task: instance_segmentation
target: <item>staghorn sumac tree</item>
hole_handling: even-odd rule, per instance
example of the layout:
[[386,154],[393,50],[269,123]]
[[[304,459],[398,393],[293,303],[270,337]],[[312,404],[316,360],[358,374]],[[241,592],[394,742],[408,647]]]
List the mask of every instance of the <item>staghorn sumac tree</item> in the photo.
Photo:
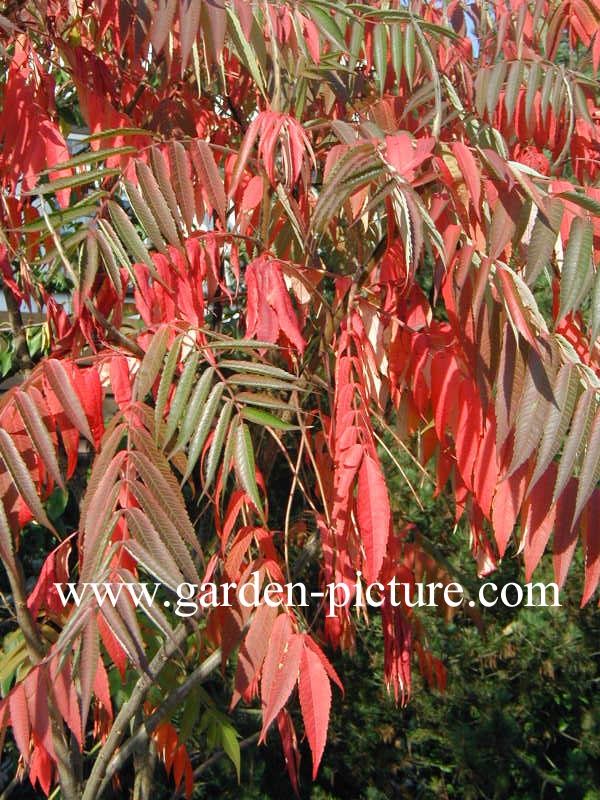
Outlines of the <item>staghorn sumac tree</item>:
[[[342,687],[324,649],[354,647],[355,604],[328,609],[287,604],[245,607],[238,594],[247,583],[303,581],[316,593],[332,583],[416,581],[428,575],[443,584],[453,577],[425,550],[412,522],[389,496],[386,476],[406,453],[448,502],[451,525],[465,521],[480,576],[492,572],[512,541],[530,578],[552,536],[556,582],[563,585],[578,541],[586,554],[582,604],[590,601],[600,577],[600,380],[600,277],[599,4],[594,0],[472,3],[369,3],[124,0],[27,0],[6,6],[0,18],[4,72],[0,121],[0,276],[6,305],[4,370],[16,378],[0,402],[0,552],[9,588],[1,673],[0,727],[11,732],[20,755],[18,772],[47,795],[58,782],[64,800],[100,798],[131,759],[133,797],[148,798],[157,759],[191,797],[195,775],[185,739],[195,727],[239,764],[236,731],[203,684],[222,669],[232,707],[261,698],[261,741],[277,726],[292,784],[297,789],[298,739],[288,706],[297,696],[316,775],[325,745],[334,684]],[[414,609],[393,603],[385,587],[381,611],[387,684],[398,702],[409,698],[411,651],[433,684],[444,686],[445,668],[428,650]],[[231,600],[184,619],[176,614],[169,589],[236,582]],[[38,575],[27,574],[22,544],[35,526],[46,528],[51,544]],[[43,347],[34,352],[22,321],[25,307],[43,309]],[[118,584],[162,583],[160,602],[138,605]],[[101,605],[84,586],[110,582],[119,598]],[[55,497],[69,498],[68,530],[48,510]],[[57,279],[70,288],[70,303],[61,305],[52,291]],[[73,586],[65,602],[56,584]]]

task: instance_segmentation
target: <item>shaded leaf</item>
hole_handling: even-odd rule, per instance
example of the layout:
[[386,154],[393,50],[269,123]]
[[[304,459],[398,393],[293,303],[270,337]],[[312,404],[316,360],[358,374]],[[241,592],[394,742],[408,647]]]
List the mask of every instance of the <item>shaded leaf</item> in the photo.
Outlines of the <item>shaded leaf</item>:
[[158,250],[168,257],[168,251],[158,224],[151,210],[134,184],[125,179],[124,184],[130,204],[137,218],[147,235],[152,241]]
[[142,192],[144,198],[157,223],[162,234],[168,243],[176,247],[180,247],[180,239],[174,219],[170,210],[170,206],[160,190],[158,183],[150,167],[144,161],[136,161],[136,173]]
[[55,481],[64,491],[65,487],[59,467],[54,444],[34,402],[26,392],[18,391],[15,395],[15,402],[27,431],[45,467]]
[[570,311],[577,308],[588,288],[592,275],[593,226],[590,222],[580,217],[575,217],[572,223],[565,253],[560,286],[560,302],[559,319],[561,319]]
[[543,268],[549,265],[560,228],[564,210],[564,204],[559,199],[549,198],[546,203],[546,215],[538,211],[527,250],[527,262],[525,272],[525,279],[529,285],[533,284]]
[[67,416],[80,433],[94,446],[94,439],[86,416],[78,396],[65,369],[59,360],[51,358],[44,363],[44,371],[49,383],[61,404]]
[[529,484],[532,488],[545,472],[563,442],[574,410],[580,387],[580,381],[577,370],[572,364],[567,363],[561,367],[554,384],[554,391],[556,402],[548,408],[547,415],[542,424],[542,436],[538,451],[535,468]]
[[10,435],[4,429],[0,427],[0,456],[16,488],[38,522],[54,532],[54,527],[45,513],[29,470],[22,458]]
[[171,456],[180,448],[186,445],[194,433],[198,428],[199,424],[215,372],[214,367],[208,367],[203,372],[194,389],[186,412],[181,425],[175,450],[171,452]]
[[196,140],[191,147],[191,155],[196,172],[211,205],[216,211],[224,227],[226,228],[227,204],[223,181],[216,164],[209,144],[201,140]]
[[183,415],[189,399],[193,383],[196,377],[196,371],[200,353],[195,349],[188,357],[184,368],[176,388],[169,412],[164,438],[166,444],[173,435],[180,424]]
[[191,474],[207,439],[209,433],[224,391],[224,384],[218,383],[213,388],[203,409],[199,420],[197,424],[197,428],[191,441],[188,452],[188,462],[186,471],[182,479],[182,483],[185,483]]
[[569,434],[565,443],[560,463],[553,497],[555,503],[566,485],[573,472],[580,451],[587,441],[589,429],[597,408],[596,393],[594,388],[589,388],[581,395],[573,417]]
[[154,265],[149,253],[138,234],[133,224],[123,209],[115,201],[108,201],[108,209],[115,228],[133,259],[136,262],[144,263],[153,271]]
[[577,493],[574,515],[574,521],[577,521],[584,507],[596,486],[600,477],[600,407],[596,412],[590,428],[589,437],[587,438],[586,449],[580,472]]
[[167,400],[173,384],[173,380],[179,359],[183,338],[181,334],[176,337],[172,343],[163,368],[157,394],[154,413],[155,415],[155,430],[157,434],[162,421]]
[[134,396],[143,401],[151,389],[157,377],[162,366],[170,331],[167,326],[162,326],[153,336],[142,361],[135,379],[134,388]]
[[[169,149],[172,180],[178,202],[178,206],[180,210],[189,233],[194,227],[195,210],[194,191],[190,171],[190,167],[187,153],[181,142],[173,141],[169,145]],[[192,0],[194,5],[199,6],[199,3]]]

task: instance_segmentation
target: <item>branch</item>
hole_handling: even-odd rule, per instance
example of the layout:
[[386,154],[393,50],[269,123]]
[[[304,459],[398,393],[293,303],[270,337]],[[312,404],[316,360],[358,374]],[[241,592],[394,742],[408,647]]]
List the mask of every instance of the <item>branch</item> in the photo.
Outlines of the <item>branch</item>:
[[244,121],[238,109],[232,100],[228,93],[226,99],[228,107],[233,118],[240,128],[243,134],[245,134],[247,130],[247,125]]
[[104,786],[115,772],[111,773],[105,781],[104,777],[110,761],[126,733],[129,727],[130,722],[141,707],[149,690],[154,684],[163,667],[184,641],[187,635],[187,629],[182,622],[175,631],[172,638],[165,642],[154,657],[147,671],[139,678],[128,700],[124,703],[116,717],[106,741],[100,750],[93,767],[80,800],[98,800],[101,794],[100,785]]
[[100,786],[97,797],[101,797],[113,775],[123,766],[131,755],[139,748],[148,746],[150,736],[164,718],[169,716],[177,707],[181,705],[189,693],[199,684],[205,681],[208,676],[221,664],[221,652],[220,648],[215,651],[174,691],[169,695],[152,715],[144,722],[140,726],[118,753],[107,765],[106,772]]
[[30,356],[25,333],[25,328],[19,306],[18,302],[10,290],[5,284],[0,275],[0,288],[2,288],[6,304],[9,323],[13,340],[18,369],[26,372],[32,369],[33,362]]
[[94,305],[89,297],[85,300],[85,305],[95,319],[108,333],[115,343],[126,349],[139,358],[143,358],[145,354],[144,350],[133,340],[126,336],[107,320]]
[[[182,623],[175,631],[171,639],[163,645],[149,666],[148,673],[142,676],[136,685],[130,698],[121,708],[113,724],[111,731],[96,760],[81,800],[98,800],[114,775],[137,749],[148,744],[149,737],[163,719],[171,714],[185,699],[195,686],[203,682],[219,665],[223,656],[220,648],[213,652],[176,690],[169,694],[157,709],[133,734],[115,757],[114,754],[134,717],[144,701],[146,693],[155,682],[161,669],[183,642],[188,631]],[[239,634],[238,644],[247,631],[254,616],[253,612]]]
[[0,795],[0,800],[7,800],[13,793],[17,787],[19,787],[22,782],[24,776],[22,777],[15,775],[10,782],[5,788]]
[[[48,697],[47,701],[52,733],[52,742],[55,750],[60,786],[64,800],[80,800],[80,791],[70,749],[65,734],[62,718],[57,706],[52,685],[48,682]],[[9,564],[5,565],[12,593],[17,621],[24,635],[30,662],[34,665],[39,664],[45,656],[44,647],[38,631],[27,604],[27,596],[23,571],[20,562],[15,555],[13,570]]]
[[135,108],[137,103],[145,89],[147,85],[145,82],[141,82],[138,86],[134,94],[129,102],[123,110],[125,114],[129,116]]

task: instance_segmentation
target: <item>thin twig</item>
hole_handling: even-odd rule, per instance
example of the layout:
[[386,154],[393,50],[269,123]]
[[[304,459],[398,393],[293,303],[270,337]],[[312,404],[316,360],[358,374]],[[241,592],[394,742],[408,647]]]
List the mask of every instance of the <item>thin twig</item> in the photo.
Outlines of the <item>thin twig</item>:
[[134,355],[139,358],[143,358],[145,354],[144,350],[134,341],[125,335],[120,331],[102,315],[100,311],[95,307],[90,298],[87,298],[85,302],[86,307],[98,322],[107,332],[111,336],[115,343],[130,351]]
[[16,774],[0,795],[0,800],[7,800],[17,787],[21,784],[24,779],[24,775],[18,776]]
[[412,484],[406,473],[394,455],[388,447],[382,437],[375,431],[373,431],[374,436],[398,469],[414,497],[421,511],[425,510],[416,490]]
[[171,715],[176,708],[181,705],[190,692],[199,684],[205,681],[219,666],[221,662],[221,650],[219,649],[211,654],[179,687],[170,693],[156,711],[138,727],[136,731],[107,765],[106,772],[100,784],[96,798],[100,798],[115,773],[119,771],[133,753],[139,748],[148,746],[150,737],[162,720]]
[[129,727],[130,721],[135,715],[136,711],[141,707],[149,690],[154,684],[163,667],[184,641],[187,635],[187,628],[182,622],[174,632],[172,639],[165,642],[154,657],[147,671],[138,680],[128,700],[123,704],[114,721],[109,734],[99,752],[85,787],[81,800],[98,800],[101,794],[100,788],[107,773],[108,764],[119,746]]

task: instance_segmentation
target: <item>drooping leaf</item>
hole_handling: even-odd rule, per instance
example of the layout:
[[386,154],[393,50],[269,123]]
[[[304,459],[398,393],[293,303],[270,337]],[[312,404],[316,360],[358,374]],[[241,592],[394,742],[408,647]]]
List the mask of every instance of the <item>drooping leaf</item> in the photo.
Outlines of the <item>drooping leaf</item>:
[[124,183],[129,201],[138,219],[144,230],[159,251],[165,255],[169,254],[159,226],[150,208],[144,200],[140,192],[134,184],[125,179]]
[[169,550],[148,518],[140,509],[132,508],[125,511],[129,530],[135,540],[143,546],[143,551],[131,551],[150,572],[171,588],[176,591],[178,586],[184,583],[184,578]]
[[227,12],[229,20],[230,30],[233,42],[240,58],[250,71],[255,82],[259,90],[264,96],[266,93],[266,82],[262,66],[257,56],[256,51],[247,40],[237,15],[231,7],[227,7]]
[[127,655],[132,664],[143,671],[148,668],[148,664],[144,648],[143,638],[136,619],[128,600],[124,599],[125,596],[121,593],[117,602],[114,607],[110,602],[103,602],[101,613],[115,638]]
[[543,433],[545,421],[557,404],[553,395],[552,387],[553,369],[548,375],[546,366],[535,350],[530,349],[524,386],[516,416],[516,423],[512,461],[508,471],[509,476],[534,452]]
[[[211,386],[214,375],[214,367],[208,367],[203,372],[195,387],[191,397],[184,417],[180,429],[175,450],[186,445],[199,426],[200,421]],[[171,451],[172,456],[175,451]]]
[[600,477],[600,408],[596,413],[590,427],[590,431],[587,440],[585,453],[581,467],[579,478],[574,515],[574,520],[577,521],[584,507],[596,486]]
[[283,708],[277,716],[277,722],[284,753],[287,771],[295,793],[299,796],[298,785],[298,774],[300,766],[300,755],[296,733],[291,715],[287,709]]
[[81,505],[80,518],[80,525],[85,528],[91,502],[97,496],[98,490],[107,470],[113,461],[115,455],[126,430],[126,426],[123,422],[114,426],[112,430],[108,431],[102,441],[99,453],[94,460],[91,473]]
[[120,489],[122,484],[120,476],[126,454],[122,450],[112,460],[98,482],[94,492],[86,505],[86,514],[83,528],[85,552],[81,567],[81,581],[91,580],[96,567],[104,557],[104,549],[102,545],[106,544],[107,538],[116,523],[116,519],[113,514]]
[[199,179],[206,193],[210,203],[216,211],[224,227],[226,228],[227,204],[223,181],[216,165],[210,146],[202,140],[196,140],[191,149],[192,160]]
[[[257,676],[269,649],[271,632],[278,613],[276,608],[265,603],[261,603],[257,608],[247,633],[239,649],[238,662],[236,671],[235,686],[231,702],[231,709],[235,706],[241,697],[251,685]],[[252,538],[251,532],[248,538]]]
[[99,263],[99,250],[97,237],[90,232],[86,235],[85,258],[81,271],[79,289],[81,297],[85,301],[89,296],[92,290],[97,275]]
[[176,337],[172,343],[163,368],[157,394],[155,405],[155,429],[158,435],[159,426],[162,421],[166,405],[179,359],[183,338],[181,334]]
[[326,9],[313,2],[308,9],[311,17],[319,29],[343,54],[347,49],[344,37],[336,21]]
[[591,387],[584,391],[579,400],[572,419],[570,431],[566,440],[561,458],[553,497],[556,502],[573,473],[577,458],[587,441],[589,430],[597,408],[596,394],[595,389]]
[[592,223],[580,217],[575,217],[572,222],[564,258],[560,288],[560,302],[559,319],[561,319],[570,311],[577,308],[589,286],[593,275],[592,270],[593,230]]
[[[160,148],[155,146],[151,149],[150,153],[152,170],[159,192],[158,197],[154,197],[155,201],[165,203],[170,216],[177,228],[181,228],[182,223],[181,214],[173,187],[171,178],[167,162]],[[167,229],[170,229],[170,222],[165,213],[164,219]],[[148,188],[150,188],[150,194],[154,196],[153,187],[149,181]],[[140,174],[145,173],[140,164]]]
[[180,240],[176,225],[169,206],[159,187],[157,180],[149,166],[144,161],[136,161],[136,173],[143,196],[158,225],[161,232],[169,244],[176,247],[180,246]]
[[30,756],[30,736],[31,726],[29,715],[28,706],[23,683],[19,682],[10,693],[8,699],[12,729],[16,744],[25,762],[29,764]]
[[199,418],[195,432],[191,440],[188,452],[188,461],[187,468],[182,480],[185,482],[191,474],[197,462],[209,434],[212,423],[214,421],[225,387],[223,383],[217,383],[213,388],[210,393]]
[[[189,551],[186,547],[185,540],[180,530],[165,511],[161,504],[161,498],[157,498],[148,487],[136,480],[128,482],[128,487],[155,530],[159,533],[161,539],[171,553],[171,559],[184,574],[186,581],[197,585],[201,583],[193,560],[189,556]],[[193,553],[194,548],[190,545]]]
[[590,344],[593,348],[600,330],[600,269],[596,269],[592,294],[591,307],[591,323]]
[[585,553],[585,576],[584,587],[581,602],[582,607],[589,601],[596,589],[600,580],[600,538],[595,533],[595,528],[600,512],[600,490],[596,489],[593,493],[581,520],[581,524]]
[[[131,260],[117,233],[108,220],[104,219],[98,219],[98,241],[100,245],[110,251],[112,259],[114,263],[114,268],[123,267],[127,270],[134,285],[137,287],[137,280],[131,266]],[[105,262],[108,266],[110,259],[105,255]],[[116,281],[112,280],[115,285],[117,285]]]
[[0,498],[0,556],[10,577],[16,574],[17,568],[14,556],[14,548],[13,537],[6,514],[3,501]]
[[241,757],[240,746],[235,728],[230,724],[226,724],[224,720],[220,727],[220,738],[223,749],[232,762],[236,771],[238,782],[240,782],[241,766]]
[[196,371],[200,356],[199,351],[194,350],[188,357],[176,389],[169,411],[169,415],[167,421],[167,425],[164,436],[165,443],[167,443],[173,435],[180,424],[191,394],[192,388],[196,375]]
[[495,401],[495,408],[497,439],[497,450],[501,450],[513,426],[526,375],[525,363],[518,340],[507,323],[504,331],[503,342],[498,372],[497,389]]
[[153,15],[150,31],[150,39],[152,46],[158,54],[161,52],[171,29],[177,5],[177,0],[158,0],[155,14]]
[[503,479],[497,483],[492,501],[491,516],[491,521],[498,550],[499,557],[503,558],[512,532],[515,526],[517,518],[526,490],[527,464],[525,463]]
[[117,264],[113,250],[108,239],[102,230],[98,229],[95,233],[95,237],[99,247],[104,265],[118,297],[121,298],[123,295],[123,290],[121,276]]
[[306,734],[311,749],[313,762],[313,781],[316,777],[326,743],[331,705],[331,690],[329,678],[320,660],[311,648],[304,647],[300,664],[299,697]]
[[550,462],[558,452],[568,428],[576,403],[580,387],[580,380],[576,368],[571,364],[564,364],[558,372],[554,386],[554,393],[556,404],[552,404],[547,410],[547,416],[543,421],[541,439],[538,450],[535,468],[529,484],[532,488],[545,472]]
[[271,640],[271,644],[265,660],[261,685],[261,695],[263,707],[263,724],[261,732],[261,742],[265,737],[268,729],[288,699],[297,681],[304,645],[303,636],[299,634],[289,633],[285,625],[278,624],[280,619],[286,615],[280,615],[274,624]]
[[137,450],[129,454],[129,459],[133,462],[139,474],[154,496],[162,500],[167,516],[171,519],[183,538],[192,547],[197,550],[198,544],[194,529],[192,525],[181,493],[166,462],[164,466],[165,476],[159,467],[160,459],[156,458],[153,462],[147,455]]
[[552,492],[556,479],[557,467],[552,461],[547,469],[536,483],[526,500],[522,514],[524,559],[526,580],[529,581],[545,550],[554,525],[556,506],[552,499]]
[[66,370],[59,360],[51,358],[44,363],[44,371],[49,383],[61,404],[67,416],[83,436],[94,446],[94,439],[86,416],[80,401]]
[[134,386],[134,394],[138,399],[143,400],[152,387],[158,375],[162,365],[167,346],[169,335],[169,327],[163,326],[153,336],[137,373]]
[[195,0],[180,0],[179,6],[180,10],[181,40],[181,74],[183,78],[190,54],[197,35],[200,21],[201,4]]
[[387,30],[385,25],[381,24],[376,24],[373,30],[373,50],[377,85],[380,94],[383,94],[387,71],[388,61],[388,51]]
[[[170,143],[169,149],[172,179],[174,188],[178,202],[178,206],[180,210],[187,228],[188,232],[192,232],[194,225],[195,212],[194,191],[190,171],[190,167],[187,153],[181,142],[174,141]],[[196,2],[192,4],[198,6]]]
[[93,689],[98,668],[98,662],[100,658],[99,637],[97,627],[91,619],[85,627],[81,638],[79,668],[79,677],[81,688],[81,715],[82,735],[85,736],[86,724],[89,713]]
[[577,481],[572,476],[568,481],[565,488],[559,497],[556,506],[556,513],[553,544],[553,563],[556,582],[560,589],[564,584],[577,542],[578,526],[574,513],[576,499]]
[[55,482],[64,490],[65,488],[58,462],[55,447],[47,428],[42,419],[35,403],[26,392],[18,391],[15,396],[15,401],[28,433],[41,459]]
[[544,267],[548,266],[554,249],[563,216],[564,206],[560,200],[554,198],[547,200],[547,215],[538,211],[527,250],[527,261],[525,273],[525,278],[529,286],[533,284]]
[[[226,438],[234,406],[232,400],[227,400],[224,404],[214,429],[212,442],[206,459],[205,486],[207,488],[211,485],[215,477],[219,462],[223,449],[223,445]],[[228,465],[223,465],[227,469]]]
[[6,430],[0,427],[0,456],[16,488],[38,522],[54,532],[54,527],[46,515],[29,470],[13,440]]
[[110,215],[116,230],[129,253],[135,262],[145,263],[152,270],[154,270],[154,265],[150,255],[146,247],[143,243],[134,226],[124,210],[115,201],[108,201],[108,207]]
[[239,420],[235,432],[235,439],[233,447],[233,453],[235,469],[239,481],[247,494],[250,498],[261,518],[264,518],[264,511],[263,511],[255,475],[255,462],[252,441],[248,427],[242,420]]
[[357,522],[365,549],[366,557],[364,571],[365,578],[369,583],[377,580],[385,555],[390,526],[391,516],[389,499],[386,484],[379,464],[370,454],[364,453],[358,472],[358,486],[356,508]]

